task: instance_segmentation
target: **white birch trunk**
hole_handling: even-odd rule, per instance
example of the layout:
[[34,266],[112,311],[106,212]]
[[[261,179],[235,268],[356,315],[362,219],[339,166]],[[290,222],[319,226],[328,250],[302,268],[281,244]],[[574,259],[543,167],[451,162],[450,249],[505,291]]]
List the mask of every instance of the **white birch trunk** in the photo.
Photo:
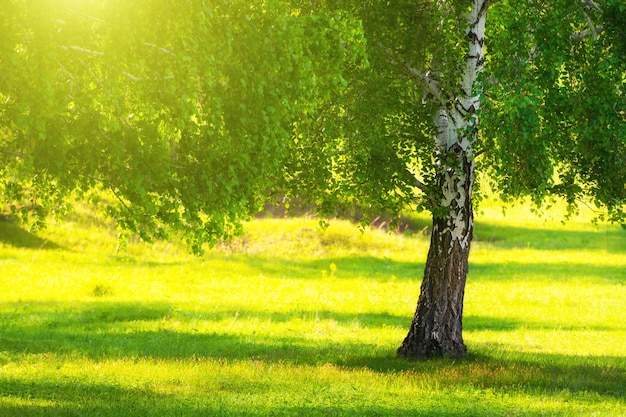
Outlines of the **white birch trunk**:
[[473,0],[471,9],[465,17],[468,53],[456,87],[452,94],[439,94],[439,97],[454,97],[448,101],[438,101],[440,108],[435,117],[438,169],[437,179],[440,190],[439,208],[434,209],[431,243],[416,312],[408,334],[398,352],[399,356],[410,357],[445,356],[461,357],[467,354],[462,335],[462,318],[464,291],[468,266],[468,258],[473,229],[472,190],[474,179],[473,145],[476,140],[481,91],[476,83],[484,65],[484,32],[487,8],[490,3],[486,0]]

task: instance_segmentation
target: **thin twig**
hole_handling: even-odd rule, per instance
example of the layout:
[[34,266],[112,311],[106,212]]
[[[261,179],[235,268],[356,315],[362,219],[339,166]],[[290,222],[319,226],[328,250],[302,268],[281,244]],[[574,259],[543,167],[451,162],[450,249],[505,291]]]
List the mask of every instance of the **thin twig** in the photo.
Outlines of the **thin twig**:
[[143,78],[137,77],[125,71],[120,72],[125,76],[131,80],[135,82],[139,82],[143,81]]
[[26,156],[27,155],[21,152],[12,150],[5,148],[0,148],[0,153],[4,153],[4,154],[20,158],[25,158]]
[[161,52],[168,55],[175,57],[176,55],[176,54],[165,48],[159,46],[155,44],[147,42],[143,42],[144,45],[155,48]]
[[76,81],[74,76],[58,61],[57,62],[57,63],[63,71],[63,72],[67,74],[69,78],[73,81]]
[[67,10],[76,15],[84,17],[91,20],[95,21],[99,23],[105,23],[107,22],[102,19],[98,18],[82,13],[78,12],[75,10],[71,8],[67,8],[69,9]]
[[591,30],[584,30],[571,34],[570,37],[571,40],[580,40],[592,35],[594,36],[594,40],[596,40],[598,36],[598,34],[603,32],[604,28],[602,25],[594,26],[595,32]]
[[91,50],[75,45],[72,45],[68,46],[62,46],[60,47],[66,50],[70,49],[79,52],[95,56],[104,56],[104,52]]
[[104,92],[106,94],[112,99],[114,98],[110,91],[104,87],[104,86],[101,81],[93,72],[89,67],[83,60],[79,58],[79,61],[87,71],[91,77],[92,79]]

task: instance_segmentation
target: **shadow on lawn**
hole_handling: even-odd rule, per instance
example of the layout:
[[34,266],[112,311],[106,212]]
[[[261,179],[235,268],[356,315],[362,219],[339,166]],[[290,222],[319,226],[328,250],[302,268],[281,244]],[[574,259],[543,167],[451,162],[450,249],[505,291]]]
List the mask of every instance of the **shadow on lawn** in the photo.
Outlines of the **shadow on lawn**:
[[57,249],[61,248],[58,244],[49,240],[40,237],[27,231],[18,225],[11,222],[11,221],[0,219],[0,242],[17,248],[42,250],[40,249]]
[[512,226],[495,225],[477,220],[475,224],[474,235],[474,242],[489,243],[502,248],[525,248],[550,251],[571,250],[605,250],[611,253],[626,253],[626,231],[613,226],[598,226],[596,230],[581,231],[577,230],[566,230],[527,228]]
[[[325,344],[312,346],[307,334],[294,331],[291,335],[264,339],[255,337],[255,323],[287,323],[296,321],[312,324],[330,322],[347,329],[369,328],[373,329],[392,328],[408,329],[412,317],[383,313],[345,313],[326,310],[297,310],[285,312],[259,311],[247,311],[243,308],[217,311],[196,311],[174,310],[168,303],[114,302],[55,302],[20,301],[0,303],[0,351],[67,354],[76,353],[95,359],[103,357],[149,357],[163,359],[185,358],[194,356],[233,359],[251,358],[299,363],[316,364],[325,357],[333,358],[335,349],[338,353],[354,351],[343,342],[339,345]],[[611,331],[616,329],[604,326],[564,326],[481,316],[465,316],[464,321],[465,332],[488,330],[493,331],[512,331],[524,327],[533,329]],[[207,334],[192,328],[188,323],[205,322],[235,323],[250,323],[251,328],[243,334],[228,334],[228,324],[224,325],[224,333]]]
[[558,394],[564,392],[575,394],[596,395],[623,400],[626,394],[626,359],[622,357],[608,357],[596,358],[566,355],[514,352],[494,353],[485,347],[476,346],[469,349],[476,349],[479,353],[471,353],[468,358],[461,360],[437,359],[422,361],[407,361],[391,356],[367,357],[355,358],[342,365],[353,367],[365,367],[381,373],[400,372],[411,372],[415,378],[434,381],[439,385],[450,388],[470,386],[479,389],[490,389],[500,393],[505,392],[515,393],[524,392],[535,396],[539,391],[543,395]]
[[[0,305],[0,311],[4,311],[0,331],[0,366],[25,354],[48,354],[86,357],[94,361],[115,359],[196,360],[257,361],[290,365],[319,365],[329,363],[346,368],[365,369],[386,374],[408,372],[418,378],[425,378],[445,387],[468,386],[486,389],[535,392],[539,390],[556,393],[565,390],[572,392],[589,392],[622,399],[626,393],[626,358],[587,358],[562,355],[532,354],[478,346],[477,353],[462,361],[443,360],[409,361],[400,359],[387,347],[365,343],[312,339],[303,334],[288,336],[256,336],[253,326],[244,334],[185,332],[175,330],[187,319],[217,321],[234,316],[235,312],[206,313],[172,312],[168,304],[100,303],[71,303],[7,303]],[[353,315],[330,312],[262,313],[242,311],[240,316],[262,320],[285,321],[305,315],[318,314],[317,318],[332,320],[345,324],[358,322],[373,327],[409,325],[407,318],[384,314]],[[467,331],[483,329],[504,330],[523,325],[512,321],[470,316],[467,321]],[[0,378],[0,393],[7,394],[20,388]],[[141,330],[146,322],[158,322],[157,330]],[[46,387],[22,387],[22,390],[38,393],[46,391]],[[113,396],[127,395],[113,392]],[[54,387],[48,387],[51,396]],[[94,388],[99,391],[110,387]],[[314,319],[308,316],[313,325]],[[62,399],[71,402],[75,399]]]
[[[408,279],[412,280],[423,277],[424,261],[406,262],[370,256],[318,257],[310,260],[294,259],[290,257],[277,257],[266,255],[233,255],[219,258],[223,265],[224,270],[229,271],[234,270],[230,265],[238,265],[245,264],[254,272],[268,276],[303,279],[309,278],[318,279],[322,277],[341,279],[376,279],[386,281],[397,279]],[[420,254],[420,258],[425,257],[426,253]]]
[[[328,362],[355,351],[376,350],[375,346],[345,343],[326,343],[308,340],[304,334],[294,332],[292,336],[269,337],[255,335],[254,322],[287,322],[295,320],[304,320],[314,325],[315,321],[332,320],[347,326],[377,327],[403,325],[408,325],[409,321],[405,318],[387,314],[365,314],[357,315],[336,313],[328,311],[299,311],[291,313],[232,311],[222,311],[213,313],[174,311],[166,304],[128,303],[112,303],[18,302],[0,304],[0,309],[3,319],[0,323],[0,351],[13,355],[26,354],[38,354],[79,355],[95,360],[107,358],[147,358],[168,360],[192,358],[206,358],[232,360],[254,360],[312,365]],[[235,320],[251,323],[249,331],[244,334],[212,333],[201,333],[184,324],[198,321],[227,322]],[[186,331],[178,331],[178,327],[184,327]]]
[[[5,403],[0,395],[0,416],[40,417],[71,416],[120,416],[131,417],[160,416],[211,417],[300,416],[312,417],[319,416],[381,416],[410,417],[431,416],[464,417],[468,415],[478,415],[477,411],[485,416],[485,409],[480,404],[468,402],[463,396],[452,392],[433,395],[433,400],[424,404],[420,409],[401,408],[401,402],[395,404],[360,405],[357,401],[329,401],[330,405],[289,406],[289,400],[277,401],[275,405],[248,405],[250,400],[264,395],[257,383],[253,389],[247,389],[243,383],[239,395],[246,395],[248,401],[233,400],[229,392],[219,391],[194,393],[186,397],[178,395],[164,394],[148,388],[124,388],[111,384],[95,384],[82,381],[60,382],[24,382],[0,378],[0,393],[6,397],[23,400],[26,404],[13,405]],[[529,416],[546,415],[539,411],[523,414]],[[450,403],[463,404],[463,406],[450,407]],[[271,391],[272,387],[267,386],[266,392]],[[358,399],[358,393],[352,394]],[[315,401],[299,401],[313,403]],[[290,390],[288,386],[282,389]],[[326,388],[321,384],[320,389]]]
[[[221,387],[204,387],[197,391],[175,394],[152,389],[150,384],[138,382],[134,387],[123,387],[116,383],[92,383],[79,377],[74,380],[33,381],[0,377],[0,416],[124,416],[128,417],[154,415],[162,417],[175,416],[308,416],[423,416],[510,415],[506,403],[493,402],[484,404],[468,396],[468,392],[494,392],[505,397],[521,395],[536,399],[523,410],[516,410],[515,415],[536,416],[545,415],[546,409],[540,405],[553,395],[566,402],[569,396],[579,394],[596,401],[602,401],[602,397],[622,401],[625,395],[626,377],[623,370],[615,366],[595,366],[583,358],[543,355],[534,355],[509,359],[475,356],[460,362],[441,360],[413,362],[390,357],[380,358],[368,357],[351,363],[338,363],[346,369],[367,367],[374,371],[427,382],[443,389],[434,389],[419,408],[402,408],[402,402],[376,404],[366,401],[360,402],[360,392],[353,391],[349,400],[316,397],[308,399],[302,389],[309,390],[309,386],[285,384],[280,388],[287,398],[301,398],[300,402],[311,402],[308,406],[299,405],[289,406],[290,400],[281,401],[280,397],[268,405],[248,406],[269,392],[276,395],[276,387],[266,380],[257,381],[243,380],[233,386]],[[329,389],[325,382],[319,380],[317,390]],[[617,364],[619,358],[605,358]],[[567,415],[552,410],[551,415]],[[241,397],[248,401],[237,401]],[[319,406],[317,402],[328,403]]]
[[[318,279],[322,277],[338,279],[365,279],[386,282],[396,280],[406,280],[415,281],[417,286],[423,277],[424,261],[408,262],[370,256],[354,256],[321,258],[309,260],[296,260],[285,257],[275,257],[259,255],[235,255],[221,258],[220,263],[211,267],[216,275],[227,274],[245,264],[249,275],[261,275],[287,279]],[[623,282],[626,280],[626,269],[618,265],[604,265],[600,268],[596,264],[580,262],[574,263],[547,263],[540,259],[535,263],[509,262],[499,262],[495,258],[493,262],[483,263],[473,262],[471,254],[468,282],[489,280],[487,281],[526,280],[537,279],[543,281],[547,281],[564,277],[568,280],[581,279],[585,281],[592,280],[607,280]],[[331,272],[331,268],[336,268],[336,272]],[[425,256],[426,252],[417,256]]]
[[[240,385],[227,388],[203,389],[185,394],[171,394],[152,389],[150,385],[139,383],[137,387],[123,387],[115,383],[91,383],[81,379],[73,380],[38,381],[18,380],[0,377],[0,416],[124,416],[128,417],[154,415],[161,417],[178,416],[229,416],[233,417],[256,416],[395,416],[399,417],[424,416],[511,415],[506,402],[485,404],[467,397],[467,391],[493,390],[499,395],[514,396],[524,393],[537,400],[522,410],[516,410],[515,415],[534,416],[546,415],[546,410],[541,404],[551,395],[561,395],[564,391],[573,394],[579,393],[599,401],[599,396],[623,400],[624,390],[616,390],[615,386],[626,385],[624,374],[612,368],[602,368],[589,365],[564,366],[546,364],[551,359],[540,355],[536,361],[501,361],[487,357],[475,357],[461,363],[441,360],[413,363],[398,359],[387,359],[389,363],[402,363],[403,377],[424,379],[444,388],[431,393],[419,408],[402,407],[402,402],[375,404],[366,401],[360,403],[360,392],[352,392],[350,400],[315,397],[309,400],[304,392],[297,392],[298,403],[310,402],[311,405],[288,405],[295,391],[304,389],[298,384],[281,386],[286,400],[277,399],[272,403],[261,401],[262,405],[248,405],[269,392],[276,393],[276,388],[263,381],[241,381]],[[324,382],[319,381],[319,390],[329,389]],[[395,366],[382,372],[396,372],[399,367]],[[567,415],[552,409],[551,415]],[[562,362],[564,357],[556,357],[555,362]],[[567,395],[560,400],[567,401]],[[321,406],[317,402],[328,403]],[[240,397],[247,401],[236,400]]]
[[589,280],[626,282],[626,269],[617,265],[597,265],[581,262],[545,263],[541,258],[532,263],[516,262],[473,263],[470,254],[470,268],[468,278],[468,283],[475,281],[496,281],[519,280],[527,281],[536,280],[543,282],[559,282],[580,280],[587,283]]

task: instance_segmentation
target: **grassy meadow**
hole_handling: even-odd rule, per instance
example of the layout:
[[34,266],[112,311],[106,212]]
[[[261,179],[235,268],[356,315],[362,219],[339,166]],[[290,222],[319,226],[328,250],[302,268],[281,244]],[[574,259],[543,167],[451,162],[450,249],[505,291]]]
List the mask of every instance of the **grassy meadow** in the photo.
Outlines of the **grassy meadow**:
[[538,219],[523,204],[509,209],[505,218],[497,205],[486,202],[478,212],[465,301],[464,335],[471,356],[464,360],[409,361],[396,358],[395,351],[405,336],[415,308],[429,240],[422,230],[429,225],[426,217],[413,218],[414,233],[396,235],[377,230],[358,231],[353,225],[335,220],[323,231],[314,219],[257,219],[248,224],[246,236],[196,259],[176,242],[161,242],[151,246],[132,240],[118,253],[115,228],[86,209],[34,236],[7,222],[0,223],[0,416],[541,416],[626,416],[626,231],[612,225],[591,225],[591,216],[582,215],[563,225],[558,210]]

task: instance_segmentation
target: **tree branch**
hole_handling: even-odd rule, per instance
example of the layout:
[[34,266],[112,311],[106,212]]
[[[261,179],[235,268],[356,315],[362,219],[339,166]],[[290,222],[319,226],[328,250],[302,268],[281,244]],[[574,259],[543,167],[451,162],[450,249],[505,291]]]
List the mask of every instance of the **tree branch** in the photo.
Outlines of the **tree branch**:
[[589,26],[591,32],[593,36],[594,41],[597,40],[598,36],[598,33],[591,19],[587,13],[585,12],[583,12],[585,18]]
[[57,62],[57,63],[62,70],[72,81],[76,81],[75,77],[58,61]]
[[603,13],[603,11],[601,7],[593,0],[581,0],[581,2],[587,9],[592,10],[593,10],[599,13]]
[[6,155],[12,156],[20,158],[25,158],[26,156],[27,155],[21,152],[12,150],[5,148],[0,148],[0,153],[2,153]]
[[[571,40],[578,40],[583,39],[589,36],[593,36],[594,42],[598,37],[598,33],[602,32],[604,26],[600,25],[596,26],[587,12],[583,10],[583,14],[586,21],[590,29],[573,33],[570,37]],[[603,12],[602,8],[593,0],[580,0],[585,10],[602,14]]]
[[93,16],[78,12],[75,10],[71,8],[68,8],[67,10],[76,15],[81,16],[99,23],[105,23],[107,22],[99,18]]
[[414,68],[408,63],[397,60],[394,54],[390,49],[379,43],[379,47],[383,50],[389,59],[391,64],[393,65],[406,75],[422,86],[438,103],[445,107],[446,103],[443,92],[440,87],[439,82],[430,77],[428,73],[424,73]]
[[173,76],[156,77],[151,78],[149,77],[143,78],[135,76],[132,74],[126,71],[121,71],[121,74],[133,81],[136,82],[149,81],[170,80],[175,79],[175,77]]
[[175,57],[176,55],[176,54],[165,48],[159,46],[155,44],[147,42],[143,42],[144,45],[147,46],[155,48],[161,52],[168,55]]
[[61,46],[62,49],[68,50],[70,49],[79,52],[95,56],[104,56],[104,53],[100,51],[96,51],[90,50],[76,45],[72,45],[70,46]]
[[108,187],[111,192],[112,192],[114,196],[123,207],[128,211],[130,211],[130,207],[129,206],[124,200],[122,196],[117,192],[117,187],[116,187],[112,184],[111,183]]
[[88,72],[94,82],[101,88],[103,92],[109,96],[111,98],[113,98],[113,96],[109,90],[105,88],[101,81],[100,80],[93,72],[89,67],[83,60],[79,58],[78,60]]
[[131,80],[135,82],[139,82],[143,81],[143,78],[137,77],[125,71],[121,71],[121,74],[125,76]]
[[426,194],[430,191],[427,185],[417,179],[415,179],[415,186],[420,190]]
[[485,153],[490,149],[488,148],[485,148],[481,149],[474,154],[473,157],[476,158]]
[[601,25],[596,26],[594,27],[591,23],[590,25],[590,29],[577,32],[574,33],[570,35],[570,40],[580,40],[585,38],[589,36],[593,36],[595,41],[597,38],[599,33],[603,32],[605,26]]

